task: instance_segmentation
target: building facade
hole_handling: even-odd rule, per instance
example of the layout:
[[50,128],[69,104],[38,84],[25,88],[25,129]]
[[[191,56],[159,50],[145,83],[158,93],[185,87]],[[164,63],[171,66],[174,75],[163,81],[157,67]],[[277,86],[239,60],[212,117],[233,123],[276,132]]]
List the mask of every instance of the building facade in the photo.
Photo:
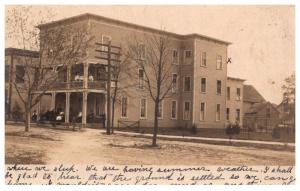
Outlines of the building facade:
[[242,127],[243,127],[243,117],[244,113],[243,108],[243,100],[244,102],[243,96],[242,96],[244,92],[243,91],[244,84],[243,84],[245,80],[243,79],[228,77],[227,79],[226,98],[226,118],[227,122],[232,124],[237,123]]
[[[20,119],[17,120],[23,120],[24,106],[18,94],[14,85],[15,84],[21,87],[24,83],[25,77],[25,72],[24,65],[26,61],[30,63],[38,61],[39,57],[39,53],[36,51],[26,50],[14,48],[6,48],[5,51],[5,115],[6,119],[11,119],[13,118],[12,114],[18,113],[19,116],[14,116]],[[20,95],[26,93],[20,89],[19,91]]]
[[[38,26],[42,34],[49,29],[69,25],[79,25],[87,29],[89,35],[94,37],[89,48],[87,49],[86,56],[79,61],[69,64],[63,69],[59,71],[60,81],[50,89],[46,91],[41,101],[37,106],[38,113],[41,114],[49,110],[59,110],[64,112],[66,124],[71,122],[73,117],[81,112],[83,125],[89,123],[87,116],[91,113],[96,116],[106,115],[106,84],[107,62],[96,58],[100,56],[96,49],[96,43],[106,43],[111,42],[111,44],[123,48],[129,40],[130,42],[133,36],[144,44],[143,38],[145,34],[154,35],[163,35],[168,36],[173,53],[170,55],[172,60],[170,73],[172,73],[173,81],[176,88],[172,89],[171,95],[162,101],[159,108],[160,113],[159,122],[159,127],[173,127],[184,126],[189,127],[194,124],[201,128],[224,128],[226,120],[227,56],[227,48],[230,43],[228,42],[197,34],[182,35],[163,31],[155,29],[91,14],[81,15],[45,24]],[[117,104],[115,110],[115,125],[120,121],[140,121],[140,126],[147,127],[152,127],[154,118],[154,103],[146,91],[135,87],[126,89],[126,95],[122,96],[120,103]],[[136,65],[136,74],[132,75],[138,78],[144,76]],[[135,79],[128,78],[119,83],[125,84],[129,83]]]

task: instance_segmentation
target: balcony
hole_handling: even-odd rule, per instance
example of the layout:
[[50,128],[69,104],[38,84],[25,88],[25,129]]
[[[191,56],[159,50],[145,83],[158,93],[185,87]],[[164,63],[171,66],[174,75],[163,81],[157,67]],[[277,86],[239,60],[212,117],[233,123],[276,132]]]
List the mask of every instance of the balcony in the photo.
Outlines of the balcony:
[[[84,85],[83,81],[71,81],[73,82],[69,82],[69,87],[67,82],[57,82],[54,84],[49,88],[46,89],[51,90],[77,90],[84,89]],[[87,89],[101,90],[105,90],[106,88],[106,82],[104,81],[90,81],[89,80]],[[43,89],[45,88],[40,88]]]

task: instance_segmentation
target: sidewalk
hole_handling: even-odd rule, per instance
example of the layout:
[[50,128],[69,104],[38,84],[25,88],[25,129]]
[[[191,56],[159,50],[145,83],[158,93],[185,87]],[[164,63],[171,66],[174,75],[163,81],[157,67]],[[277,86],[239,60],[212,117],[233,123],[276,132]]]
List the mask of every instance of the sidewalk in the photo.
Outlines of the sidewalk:
[[[159,139],[166,140],[182,141],[191,142],[207,143],[214,144],[225,144],[230,145],[229,143],[229,139],[217,138],[196,137],[187,136],[181,137],[183,136],[165,135],[157,135],[158,141]],[[295,148],[295,143],[272,142],[266,141],[245,140],[244,140],[233,139],[231,140],[232,144],[235,143],[234,146],[239,146],[237,145],[244,146],[273,146],[288,147]],[[119,131],[115,130],[116,134],[120,134],[124,135],[142,137],[148,138],[152,138],[152,134],[144,134],[131,132],[127,132]]]

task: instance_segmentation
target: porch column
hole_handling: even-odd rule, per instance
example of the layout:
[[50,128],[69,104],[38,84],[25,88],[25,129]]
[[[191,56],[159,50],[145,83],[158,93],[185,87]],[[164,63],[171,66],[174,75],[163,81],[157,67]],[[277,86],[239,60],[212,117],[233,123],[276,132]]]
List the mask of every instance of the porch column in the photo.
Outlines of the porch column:
[[107,119],[106,121],[107,117],[107,94],[105,94],[105,100],[104,98],[105,102],[105,127],[107,127]]
[[71,88],[70,87],[71,75],[71,66],[70,63],[67,67],[67,89]]
[[84,128],[86,124],[87,110],[87,92],[85,91],[83,92],[82,107],[82,124]]
[[66,92],[66,99],[65,114],[65,123],[69,123],[69,116],[70,102],[70,92]]
[[37,116],[38,121],[39,120],[41,115],[41,103],[42,99],[41,98],[38,104],[37,113],[38,118]]
[[89,64],[88,63],[84,63],[84,79],[83,84],[84,82],[83,87],[84,89],[88,88],[88,70]]
[[51,97],[51,110],[54,110],[55,108],[55,103],[56,99],[55,101],[56,95],[56,93],[54,92],[52,92]]

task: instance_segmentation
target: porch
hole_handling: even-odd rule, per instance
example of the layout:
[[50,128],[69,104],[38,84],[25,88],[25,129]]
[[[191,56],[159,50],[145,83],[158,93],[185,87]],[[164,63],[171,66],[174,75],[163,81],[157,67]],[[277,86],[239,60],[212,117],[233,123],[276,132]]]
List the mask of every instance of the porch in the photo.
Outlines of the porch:
[[[44,94],[39,103],[35,109],[38,116],[38,120],[41,121],[53,120],[57,122],[64,123],[81,123],[84,127],[88,124],[100,124],[104,127],[105,126],[106,112],[106,95],[101,92],[90,92],[86,91],[78,92],[74,92],[53,92]],[[54,114],[55,118],[50,119]]]

